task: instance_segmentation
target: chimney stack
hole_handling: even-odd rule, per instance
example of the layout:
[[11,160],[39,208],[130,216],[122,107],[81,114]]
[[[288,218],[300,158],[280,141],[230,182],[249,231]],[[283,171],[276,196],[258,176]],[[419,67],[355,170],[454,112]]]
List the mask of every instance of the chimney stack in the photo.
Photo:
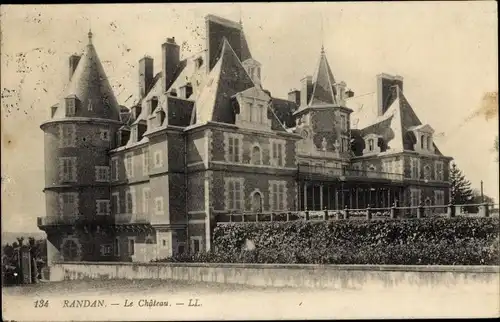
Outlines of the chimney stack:
[[166,92],[173,81],[173,78],[178,66],[180,59],[180,47],[176,44],[174,36],[171,38],[167,38],[166,42],[162,46],[162,67],[163,91]]
[[192,94],[193,93],[193,89],[191,83],[187,83],[181,87],[180,88],[180,97],[186,99],[188,99]]
[[149,57],[150,56],[146,56],[139,60],[139,97],[142,98],[148,93],[151,88],[152,83],[154,75],[153,62],[153,58]]
[[400,91],[404,90],[403,89],[403,77],[398,75],[394,76],[387,74],[378,74],[377,77],[377,100],[378,102],[377,107],[378,116],[382,116],[392,103],[396,97],[394,96],[396,92],[393,86],[398,86]]
[[306,76],[301,80],[302,86],[301,92],[300,95],[301,102],[300,106],[304,106],[303,107],[307,106],[311,97],[313,88],[312,80],[312,76]]
[[288,94],[288,100],[294,102],[299,106],[301,105],[301,94],[299,90],[296,89],[292,89]]
[[72,76],[77,67],[78,64],[81,58],[81,56],[79,55],[71,55],[69,58],[69,78],[70,80]]

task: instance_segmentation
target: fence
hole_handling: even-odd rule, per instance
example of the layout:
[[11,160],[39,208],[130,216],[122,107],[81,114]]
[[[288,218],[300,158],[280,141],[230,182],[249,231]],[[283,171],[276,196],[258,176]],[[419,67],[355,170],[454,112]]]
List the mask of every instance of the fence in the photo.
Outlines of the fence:
[[[220,223],[233,222],[239,222],[243,223],[254,222],[286,221],[307,220],[338,220],[342,219],[357,220],[376,220],[399,219],[417,219],[433,217],[447,217],[449,218],[458,216],[467,217],[481,217],[498,216],[498,205],[484,203],[486,204],[449,205],[406,207],[374,208],[354,209],[333,210],[309,211],[267,212],[252,213],[236,212],[220,213],[216,215],[216,222]],[[473,209],[477,208],[477,213],[472,213],[464,211],[464,209]]]

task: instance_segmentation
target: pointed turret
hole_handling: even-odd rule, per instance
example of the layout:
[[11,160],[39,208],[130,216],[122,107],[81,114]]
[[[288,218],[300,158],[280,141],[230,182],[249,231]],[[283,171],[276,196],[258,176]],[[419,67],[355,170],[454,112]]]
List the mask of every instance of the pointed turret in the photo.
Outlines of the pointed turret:
[[[93,34],[89,30],[88,37],[88,43],[82,56],[78,61],[76,67],[72,73],[70,81],[64,92],[62,103],[54,114],[52,118],[57,119],[69,117],[85,117],[120,121],[120,109],[105,72],[92,42]],[[68,104],[72,107],[68,109]]]
[[322,45],[320,59],[315,73],[313,79],[313,89],[309,105],[315,105],[336,104],[336,95],[334,86],[335,82],[332,71],[331,70],[323,47]]

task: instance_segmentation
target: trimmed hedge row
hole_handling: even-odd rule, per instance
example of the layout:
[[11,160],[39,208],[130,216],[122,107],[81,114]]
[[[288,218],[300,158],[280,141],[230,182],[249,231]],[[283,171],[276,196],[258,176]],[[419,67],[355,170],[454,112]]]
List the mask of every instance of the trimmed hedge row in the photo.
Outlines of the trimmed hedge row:
[[297,263],[320,264],[351,264],[440,265],[500,265],[499,246],[499,218],[476,218],[458,217],[456,218],[432,218],[409,220],[364,221],[364,220],[269,222],[239,224],[235,223],[218,225],[214,231],[214,251],[193,255],[182,255],[160,261],[247,263]]

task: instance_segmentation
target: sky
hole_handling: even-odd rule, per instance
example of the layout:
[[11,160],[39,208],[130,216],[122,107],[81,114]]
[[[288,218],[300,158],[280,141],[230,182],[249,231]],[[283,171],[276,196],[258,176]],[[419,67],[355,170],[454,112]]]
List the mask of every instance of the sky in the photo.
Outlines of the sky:
[[313,74],[323,44],[336,81],[344,80],[357,96],[348,105],[355,110],[352,122],[360,127],[370,122],[366,115],[374,115],[376,106],[376,76],[379,72],[404,76],[404,93],[423,123],[429,123],[435,130],[435,142],[443,154],[451,156],[475,188],[480,189],[480,180],[484,180],[484,192],[498,201],[499,187],[497,155],[493,148],[494,139],[498,134],[498,100],[485,105],[484,96],[498,89],[498,63],[497,10],[496,2],[380,2],[350,3],[158,4],[139,4],[31,5],[1,6],[1,38],[2,230],[36,232],[36,217],[45,216],[43,134],[39,125],[49,118],[50,106],[56,103],[69,77],[68,58],[72,53],[81,53],[87,41],[87,32],[91,27],[95,47],[120,104],[130,106],[138,96],[138,62],[145,54],[154,57],[155,73],[160,69],[161,45],[167,37],[174,37],[181,46],[181,57],[191,56],[205,47],[204,15],[213,14],[236,21],[241,19],[252,55],[262,64],[262,84],[275,97],[286,98],[289,89],[300,88],[300,78]]

